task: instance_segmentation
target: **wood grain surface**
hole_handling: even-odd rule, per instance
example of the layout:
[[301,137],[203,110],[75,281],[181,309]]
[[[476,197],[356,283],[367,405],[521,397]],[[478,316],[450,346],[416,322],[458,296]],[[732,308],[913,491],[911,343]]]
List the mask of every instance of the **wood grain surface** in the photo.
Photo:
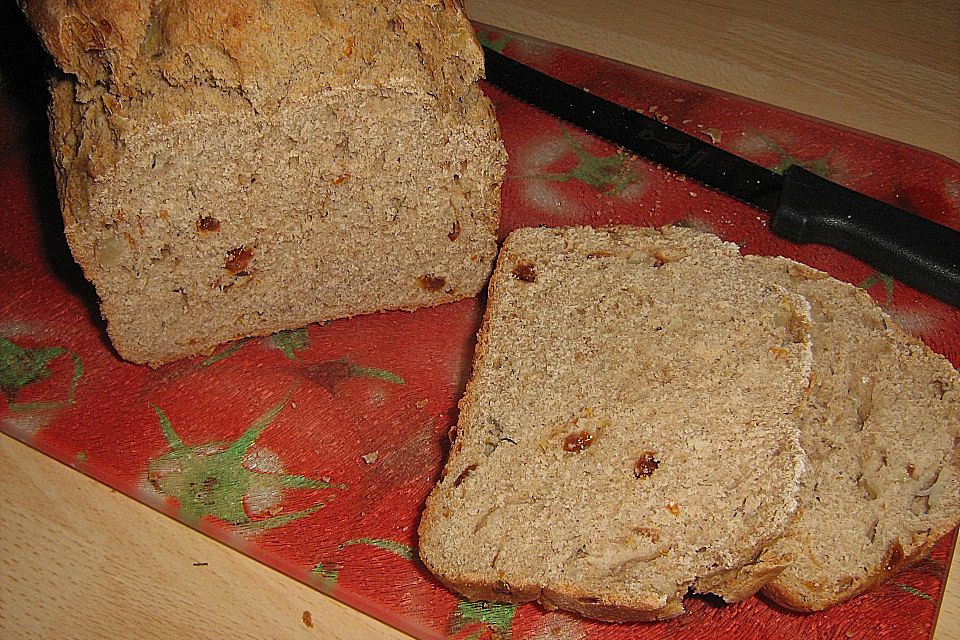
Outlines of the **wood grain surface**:
[[743,2],[732,0],[655,2],[648,0],[465,0],[472,19],[608,57],[924,148],[960,161],[960,1],[858,3],[827,0]]
[[[600,54],[935,151],[960,161],[960,2],[835,3],[826,1],[743,3],[734,0],[654,2],[583,0],[467,0],[467,9],[476,20]],[[404,635],[244,556],[0,434],[0,638],[400,638]],[[960,562],[955,554],[935,639],[960,640]]]
[[0,466],[3,475],[0,499],[0,638],[76,639],[231,638],[367,638],[381,640],[409,637],[253,560],[53,460],[6,435],[0,433]]

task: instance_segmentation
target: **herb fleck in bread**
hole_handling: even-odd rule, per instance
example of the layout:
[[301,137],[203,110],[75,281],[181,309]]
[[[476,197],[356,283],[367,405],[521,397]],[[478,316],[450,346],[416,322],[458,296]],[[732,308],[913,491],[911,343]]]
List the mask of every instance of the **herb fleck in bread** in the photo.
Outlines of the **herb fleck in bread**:
[[790,560],[767,549],[794,517],[803,462],[795,410],[801,401],[810,373],[809,308],[802,298],[749,273],[734,246],[690,229],[607,228],[523,229],[512,233],[504,243],[490,287],[488,308],[478,342],[474,373],[462,400],[456,438],[442,479],[428,500],[419,531],[421,559],[443,582],[472,599],[534,600],[608,621],[669,618],[683,611],[682,597],[691,589],[719,593],[731,601],[748,597]]
[[485,285],[495,257],[499,196],[505,157],[492,107],[475,82],[482,73],[482,53],[459,3],[453,0],[380,0],[358,4],[344,0],[277,0],[267,3],[213,0],[74,2],[66,0],[21,0],[21,5],[64,74],[52,83],[51,143],[67,237],[73,254],[97,289],[113,344],[124,359],[155,364],[209,350],[224,341],[323,320],[386,309],[411,309],[474,295]]
[[790,608],[805,611],[820,610],[856,596],[926,554],[936,541],[960,522],[960,377],[950,364],[915,338],[906,334],[861,290],[787,259],[746,257],[757,273],[807,298],[812,308],[813,369],[809,400],[802,409],[802,443],[808,459],[798,517],[772,550],[794,557],[793,563],[762,590],[765,595]]

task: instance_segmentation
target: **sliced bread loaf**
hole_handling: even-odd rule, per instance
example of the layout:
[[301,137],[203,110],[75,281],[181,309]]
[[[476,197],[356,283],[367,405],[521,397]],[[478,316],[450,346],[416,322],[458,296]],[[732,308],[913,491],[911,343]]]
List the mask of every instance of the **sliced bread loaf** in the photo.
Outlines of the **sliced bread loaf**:
[[731,601],[749,596],[781,569],[789,559],[766,551],[769,544],[782,534],[796,511],[802,463],[797,419],[792,414],[807,387],[810,365],[808,305],[802,298],[749,273],[734,245],[688,229],[603,228],[521,229],[511,234],[503,246],[491,284],[472,377],[461,403],[456,438],[441,481],[428,499],[419,530],[420,558],[444,583],[470,598],[513,601],[535,600],[605,620],[663,619],[683,612],[682,597],[690,590],[719,593]]
[[773,548],[776,553],[793,556],[793,563],[763,589],[763,593],[786,607],[804,611],[821,610],[862,593],[886,577],[924,556],[936,541],[960,522],[960,377],[950,364],[915,338],[901,331],[864,291],[784,258],[745,258],[758,274],[807,298],[812,310],[813,371],[809,397],[802,409],[802,444],[809,462],[802,483],[800,511],[787,533]]
[[116,0],[78,3],[66,0],[21,0],[21,5],[64,74],[52,83],[51,141],[67,238],[74,255],[97,290],[112,342],[121,356],[134,362],[155,364],[209,350],[223,341],[381,309],[411,309],[474,295],[485,285],[495,258],[500,186],[506,158],[491,105],[475,82],[482,73],[483,54],[457,0],[277,0],[259,4],[234,0]]

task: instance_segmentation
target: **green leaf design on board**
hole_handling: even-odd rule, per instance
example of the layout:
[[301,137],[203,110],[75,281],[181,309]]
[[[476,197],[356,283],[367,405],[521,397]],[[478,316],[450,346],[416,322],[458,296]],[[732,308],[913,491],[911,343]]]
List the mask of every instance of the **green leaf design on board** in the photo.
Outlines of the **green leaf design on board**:
[[[279,527],[318,511],[326,504],[322,501],[299,511],[281,514],[280,503],[286,489],[347,489],[346,485],[315,480],[299,475],[285,474],[275,454],[265,449],[254,449],[255,442],[287,404],[289,393],[282,401],[272,407],[233,442],[214,442],[191,446],[185,444],[161,408],[153,404],[161,430],[171,450],[151,461],[148,467],[148,480],[162,494],[173,497],[179,502],[182,515],[188,520],[198,520],[205,516],[212,516],[237,527],[243,531],[254,532]],[[269,505],[261,508],[271,516],[253,521],[244,505],[253,495]]]
[[268,339],[268,343],[271,347],[281,350],[290,361],[296,360],[296,352],[306,348],[309,344],[309,336],[306,328],[291,330],[283,330],[272,335]]
[[535,174],[529,177],[562,182],[577,180],[601,192],[614,196],[621,194],[627,187],[642,180],[642,175],[631,168],[632,157],[620,151],[610,156],[601,157],[592,154],[566,130],[563,130],[563,136],[577,159],[577,164],[566,171],[557,173],[549,172]]
[[827,178],[830,171],[830,160],[835,152],[834,147],[821,157],[805,160],[791,154],[771,138],[761,133],[755,133],[755,138],[760,145],[775,154],[778,158],[777,163],[770,167],[773,172],[783,174],[791,165],[797,165],[821,177]]
[[320,562],[311,570],[310,575],[313,579],[319,581],[321,587],[328,589],[336,585],[339,576],[340,570],[338,566],[327,564]]
[[[84,372],[83,364],[80,358],[71,351],[59,346],[30,348],[21,347],[5,337],[0,337],[0,388],[7,397],[11,411],[16,412],[41,411],[60,408],[74,403],[76,389]],[[60,400],[23,403],[15,402],[17,396],[24,387],[49,378],[52,374],[50,367],[53,361],[62,356],[67,356],[73,361],[73,373],[64,399]]]
[[383,380],[397,385],[401,385],[405,384],[403,378],[389,371],[382,369],[367,367],[351,364],[351,375],[355,377],[362,377],[373,378]]
[[960,181],[949,179],[951,178],[944,178],[944,187],[947,195],[952,201],[954,205],[960,206]]
[[245,338],[234,342],[222,351],[216,354],[211,355],[203,360],[200,365],[202,367],[206,367],[226,359],[233,355],[249,341],[249,338]]
[[877,272],[863,280],[859,286],[861,288],[868,291],[874,286],[878,284],[882,284],[885,291],[885,305],[889,305],[892,301],[894,292],[894,279],[890,276],[880,272]]
[[332,394],[336,394],[339,387],[346,380],[357,377],[363,377],[377,379],[399,385],[405,384],[403,378],[396,374],[384,369],[363,366],[352,362],[345,357],[313,364],[307,365],[304,370],[306,377],[322,387]]
[[[452,614],[450,622],[451,633],[455,634],[476,627],[468,638],[478,639],[488,632],[495,638],[509,640],[517,605],[516,603],[476,602],[461,600]],[[340,548],[352,545],[369,545],[389,552],[414,563],[418,562],[417,556],[411,546],[389,539],[362,537],[348,540],[340,544]],[[323,576],[330,569],[321,563],[316,566],[310,574]],[[339,574],[338,569],[332,578],[336,579]]]
[[489,33],[483,30],[477,30],[476,33],[478,41],[484,46],[489,48],[501,54],[509,42],[510,42],[511,38],[503,34],[497,34],[492,37]]
[[898,587],[904,591],[913,595],[927,600],[933,602],[936,600],[931,596],[911,586],[901,583],[896,583]]
[[356,538],[341,543],[340,548],[352,545],[360,544],[373,546],[390,552],[410,561],[416,562],[416,557],[412,547],[399,542],[387,539],[365,538]]
[[42,347],[31,349],[20,347],[6,338],[0,337],[0,388],[12,399],[24,386],[47,378],[51,375],[49,364],[56,358],[66,352],[62,347]]
[[494,637],[506,640],[510,639],[512,626],[517,606],[516,603],[477,602],[461,601],[454,612],[451,622],[451,631],[455,633],[478,624],[482,627],[477,635],[471,637],[479,637],[488,629]]

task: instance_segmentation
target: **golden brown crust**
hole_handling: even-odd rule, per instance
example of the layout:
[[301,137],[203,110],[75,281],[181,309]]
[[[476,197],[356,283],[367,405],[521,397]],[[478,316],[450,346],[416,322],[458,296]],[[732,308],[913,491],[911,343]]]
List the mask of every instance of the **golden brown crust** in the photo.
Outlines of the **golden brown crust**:
[[92,254],[78,230],[77,220],[85,215],[88,203],[86,188],[89,177],[87,165],[94,154],[94,150],[86,149],[80,153],[81,136],[76,133],[81,126],[81,106],[75,99],[75,83],[61,78],[51,81],[51,101],[48,108],[51,153],[55,170],[55,177],[63,218],[65,234],[74,257],[89,280],[91,276]]
[[680,596],[665,603],[653,598],[631,602],[617,602],[606,594],[595,594],[582,590],[571,584],[553,585],[543,588],[537,585],[509,583],[502,581],[493,583],[474,576],[451,579],[435,573],[446,587],[472,601],[512,602],[537,602],[548,609],[563,609],[590,618],[608,622],[628,622],[665,620],[683,614],[685,610]]
[[61,69],[89,81],[104,81],[109,73],[104,63],[110,58],[122,61],[135,57],[133,42],[138,41],[136,34],[142,30],[151,3],[147,0],[114,0],[108,3],[95,0],[19,0],[22,8],[47,49]]
[[[487,348],[489,340],[488,329],[489,321],[496,309],[494,293],[498,279],[498,272],[504,268],[499,263],[494,266],[493,272],[488,282],[487,298],[489,302],[485,308],[475,343],[473,365],[474,370],[478,369],[487,356]],[[449,435],[453,448],[457,447],[455,439],[457,428],[464,416],[468,415],[474,409],[472,400],[476,383],[472,375],[467,383],[464,393],[458,403],[458,412],[460,419],[450,430]],[[422,540],[432,525],[438,509],[430,507],[435,502],[439,502],[440,498],[435,490],[427,496],[423,517],[418,525],[418,538]],[[451,454],[447,456],[447,460],[441,472],[441,478],[446,476],[452,467],[455,457]],[[431,572],[440,577],[438,572],[431,569]],[[421,555],[421,560],[430,567]],[[469,586],[466,582],[465,587]]]
[[763,586],[761,590],[762,595],[782,606],[795,611],[807,613],[823,610],[847,601],[865,593],[902,571],[912,566],[927,556],[939,538],[949,531],[932,532],[913,552],[905,556],[900,541],[896,540],[892,543],[882,563],[860,578],[850,581],[850,585],[843,589],[832,592],[823,586],[809,584],[802,588],[791,588],[787,585],[777,582],[771,582]]
[[664,603],[656,599],[640,600],[633,602],[617,602],[612,599],[606,599],[577,589],[571,585],[565,585],[560,588],[548,588],[543,590],[538,600],[548,608],[560,608],[572,611],[584,616],[609,622],[657,621],[675,617],[685,612],[680,594]]
[[[110,86],[115,94],[130,97],[178,86],[208,83],[221,89],[256,93],[273,87],[303,85],[302,92],[328,86],[349,86],[357,81],[378,85],[409,74],[414,61],[423,69],[423,76],[407,78],[423,86],[468,85],[481,76],[484,56],[465,15],[457,4],[438,0],[385,0],[365,10],[356,10],[350,0],[277,0],[254,7],[244,0],[19,0],[22,8],[60,68],[85,84],[99,83]],[[387,38],[397,40],[397,45],[383,46]]]

